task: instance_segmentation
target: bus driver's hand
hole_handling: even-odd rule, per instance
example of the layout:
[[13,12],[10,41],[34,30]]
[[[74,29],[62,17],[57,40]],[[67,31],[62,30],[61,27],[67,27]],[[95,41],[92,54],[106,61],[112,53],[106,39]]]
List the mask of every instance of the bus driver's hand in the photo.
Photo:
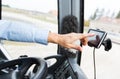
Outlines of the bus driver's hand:
[[66,48],[70,48],[75,49],[81,51],[82,51],[82,47],[79,45],[74,44],[75,41],[80,40],[82,44],[83,45],[87,45],[88,41],[87,37],[90,37],[95,35],[93,34],[88,34],[74,33],[64,34],[60,34],[52,33],[50,32],[48,36],[48,42],[55,43],[56,44],[60,44],[58,45],[62,46]]

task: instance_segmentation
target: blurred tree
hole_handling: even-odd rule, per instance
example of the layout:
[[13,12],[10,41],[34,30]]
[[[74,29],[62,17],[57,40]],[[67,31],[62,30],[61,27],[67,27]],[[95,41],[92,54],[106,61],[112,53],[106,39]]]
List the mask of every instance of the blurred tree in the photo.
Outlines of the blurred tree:
[[97,14],[99,10],[98,8],[97,8],[92,16],[90,16],[90,20],[95,20],[97,16]]
[[116,17],[116,18],[120,18],[120,11],[119,11]]
[[105,10],[103,9],[99,9],[97,8],[94,13],[90,18],[90,20],[96,20],[100,18],[104,15]]
[[89,27],[90,23],[90,21],[89,20],[85,20],[84,22],[84,26]]
[[115,17],[115,13],[114,12],[111,14],[111,18],[114,18]]

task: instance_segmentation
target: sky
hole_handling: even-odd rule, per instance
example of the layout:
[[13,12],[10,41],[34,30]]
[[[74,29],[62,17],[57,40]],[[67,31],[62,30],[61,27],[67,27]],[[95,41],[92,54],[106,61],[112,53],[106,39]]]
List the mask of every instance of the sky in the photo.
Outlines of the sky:
[[97,8],[101,9],[105,9],[106,13],[105,15],[110,16],[111,16],[113,12],[118,13],[118,12],[120,9],[120,5],[119,0],[85,0],[85,16],[88,17],[92,14],[94,13]]
[[[56,10],[57,8],[57,0],[2,0],[2,4],[7,4],[11,6],[12,7],[24,9],[33,10],[44,12],[48,12],[50,10]],[[32,6],[32,7],[31,8],[31,6]]]
[[[2,3],[10,5],[12,7],[19,8],[23,9],[34,10],[42,12],[48,12],[50,10],[57,10],[57,0],[2,0]],[[105,8],[106,13],[108,13],[105,15],[110,15],[114,12],[117,13],[120,9],[120,5],[118,0],[85,0],[85,18],[89,18],[94,12],[96,9],[97,8],[101,8],[99,9]]]

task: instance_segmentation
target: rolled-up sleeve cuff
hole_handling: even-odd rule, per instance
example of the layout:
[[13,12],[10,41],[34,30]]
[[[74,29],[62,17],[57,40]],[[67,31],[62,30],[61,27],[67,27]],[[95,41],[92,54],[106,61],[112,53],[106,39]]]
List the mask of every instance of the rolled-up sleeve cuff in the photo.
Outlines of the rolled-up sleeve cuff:
[[36,43],[38,43],[46,45],[48,44],[48,40],[49,30],[48,30],[44,29],[46,30],[41,30],[35,31],[35,33],[34,37],[35,35],[34,39]]

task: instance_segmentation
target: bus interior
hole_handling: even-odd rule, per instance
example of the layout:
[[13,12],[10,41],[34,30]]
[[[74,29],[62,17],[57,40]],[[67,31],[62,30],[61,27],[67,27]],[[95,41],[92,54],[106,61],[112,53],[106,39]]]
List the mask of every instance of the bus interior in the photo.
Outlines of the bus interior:
[[[1,40],[0,49],[0,79],[98,79],[115,79],[120,77],[119,73],[119,69],[120,63],[116,61],[119,59],[119,55],[120,41],[120,26],[119,28],[120,22],[120,10],[115,7],[114,6],[114,10],[110,7],[103,6],[103,4],[106,5],[110,2],[107,2],[99,0],[100,1],[96,2],[93,0],[91,0],[95,2],[92,2],[88,0],[51,0],[53,1],[45,0],[31,0],[27,1],[21,0],[0,0],[1,8],[0,7],[1,13],[0,19],[3,20],[7,20],[18,21],[37,25],[39,29],[40,28],[48,29],[52,31],[60,34],[64,34],[73,32],[80,33],[88,33],[89,30],[92,29],[98,32],[107,33],[102,41],[100,46],[99,47],[99,48],[87,46],[83,46],[83,50],[82,52],[75,50],[67,50],[64,48],[58,45],[54,44],[50,44],[47,46],[42,45],[38,44],[28,43],[18,42],[5,40]],[[81,42],[77,42],[78,44],[82,46]],[[89,13],[90,10],[94,12]]]

